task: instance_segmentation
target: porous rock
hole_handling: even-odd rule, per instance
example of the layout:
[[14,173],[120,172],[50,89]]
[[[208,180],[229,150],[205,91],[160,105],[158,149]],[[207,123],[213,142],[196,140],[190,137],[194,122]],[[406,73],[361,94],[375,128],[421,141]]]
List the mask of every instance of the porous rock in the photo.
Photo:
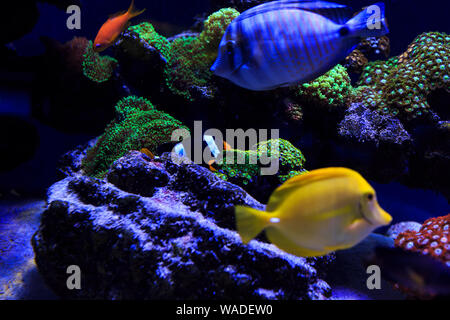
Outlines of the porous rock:
[[[48,207],[43,215],[40,227],[32,241],[39,270],[50,287],[63,298],[76,299],[297,299],[324,299],[330,296],[331,290],[328,284],[322,280],[324,267],[333,260],[333,256],[310,259],[301,258],[286,253],[271,244],[256,239],[244,245],[235,229],[233,206],[240,204],[261,209],[265,208],[239,187],[222,180],[205,168],[192,164],[182,162],[168,154],[153,160],[137,151],[131,151],[113,164],[105,180],[96,179],[83,175],[81,171],[66,170],[66,177],[49,188],[48,195]],[[69,265],[78,265],[82,273],[80,290],[68,290],[66,284],[68,275],[66,271]],[[142,190],[151,190],[145,185],[150,183],[152,190],[142,197]],[[78,150],[72,159],[84,154]]]

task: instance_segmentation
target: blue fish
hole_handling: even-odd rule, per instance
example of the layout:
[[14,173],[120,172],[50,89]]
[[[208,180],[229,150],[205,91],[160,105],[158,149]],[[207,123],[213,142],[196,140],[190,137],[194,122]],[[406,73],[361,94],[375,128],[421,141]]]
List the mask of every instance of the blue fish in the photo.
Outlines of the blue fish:
[[354,16],[348,6],[322,1],[281,0],[266,3],[247,10],[235,19],[229,26],[220,44],[218,57],[211,69],[217,75],[230,80],[237,85],[255,91],[271,90],[280,87],[303,83],[310,81],[325,73],[345,58],[363,38],[381,36],[388,33],[388,28],[385,21],[385,7],[383,3],[379,3],[366,8]]

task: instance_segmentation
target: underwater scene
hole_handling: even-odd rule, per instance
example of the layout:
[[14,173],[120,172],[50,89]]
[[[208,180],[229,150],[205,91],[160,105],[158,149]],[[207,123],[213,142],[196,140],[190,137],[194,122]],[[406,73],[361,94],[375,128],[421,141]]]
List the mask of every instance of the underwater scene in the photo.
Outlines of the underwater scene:
[[[306,0],[29,0],[4,3],[0,44],[0,300],[176,300],[176,315],[216,316],[234,314],[272,314],[272,306],[263,300],[450,300],[450,3],[440,0],[353,0],[310,1]],[[193,307],[196,301],[225,301],[240,303],[223,308]]]

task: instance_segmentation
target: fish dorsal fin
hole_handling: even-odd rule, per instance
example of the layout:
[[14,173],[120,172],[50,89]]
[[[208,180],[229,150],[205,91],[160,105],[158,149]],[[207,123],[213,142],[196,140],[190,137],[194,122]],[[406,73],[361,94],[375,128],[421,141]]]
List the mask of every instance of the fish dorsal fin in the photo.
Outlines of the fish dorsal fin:
[[301,10],[308,11],[319,14],[339,24],[345,24],[352,16],[352,12],[348,6],[324,1],[304,0],[280,0],[266,3],[259,5],[248,10],[243,13],[234,21],[238,22],[253,17],[256,15],[273,11],[290,9],[293,10]]
[[314,170],[291,178],[275,190],[270,197],[270,198],[266,207],[266,211],[269,212],[275,211],[286,198],[291,193],[314,182],[335,178],[342,177],[357,176],[361,176],[357,172],[347,168],[333,167],[329,167],[331,168],[326,168]]
[[123,10],[125,11],[120,11],[116,13],[109,15],[109,19],[111,19],[115,18],[119,16],[121,16],[127,13],[127,10]]
[[135,17],[143,13],[147,9],[139,10],[141,11],[135,9],[134,4],[134,0],[132,0],[132,1],[128,10],[121,11],[113,14],[109,16],[109,19],[113,19],[113,18],[127,14],[129,14],[131,18]]

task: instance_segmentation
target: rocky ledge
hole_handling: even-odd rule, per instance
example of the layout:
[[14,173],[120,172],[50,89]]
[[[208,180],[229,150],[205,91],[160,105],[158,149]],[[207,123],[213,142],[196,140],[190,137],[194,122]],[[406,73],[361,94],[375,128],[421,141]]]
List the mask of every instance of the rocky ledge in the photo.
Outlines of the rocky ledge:
[[[65,172],[65,178],[51,186],[48,191],[47,208],[42,217],[42,222],[32,241],[38,268],[48,285],[62,298],[75,299],[298,299],[325,299],[331,296],[330,286],[323,280],[325,269],[334,256],[306,259],[287,254],[265,241],[263,236],[244,245],[235,229],[233,207],[239,203],[257,208],[264,207],[239,187],[218,178],[208,170],[194,164],[182,163],[168,154],[153,160],[140,152],[132,151],[114,163],[103,181],[84,175],[80,167],[80,159],[85,153],[80,148],[63,157],[61,172]],[[68,290],[66,284],[68,276],[67,267],[71,265],[78,265],[81,270],[81,290]]]

